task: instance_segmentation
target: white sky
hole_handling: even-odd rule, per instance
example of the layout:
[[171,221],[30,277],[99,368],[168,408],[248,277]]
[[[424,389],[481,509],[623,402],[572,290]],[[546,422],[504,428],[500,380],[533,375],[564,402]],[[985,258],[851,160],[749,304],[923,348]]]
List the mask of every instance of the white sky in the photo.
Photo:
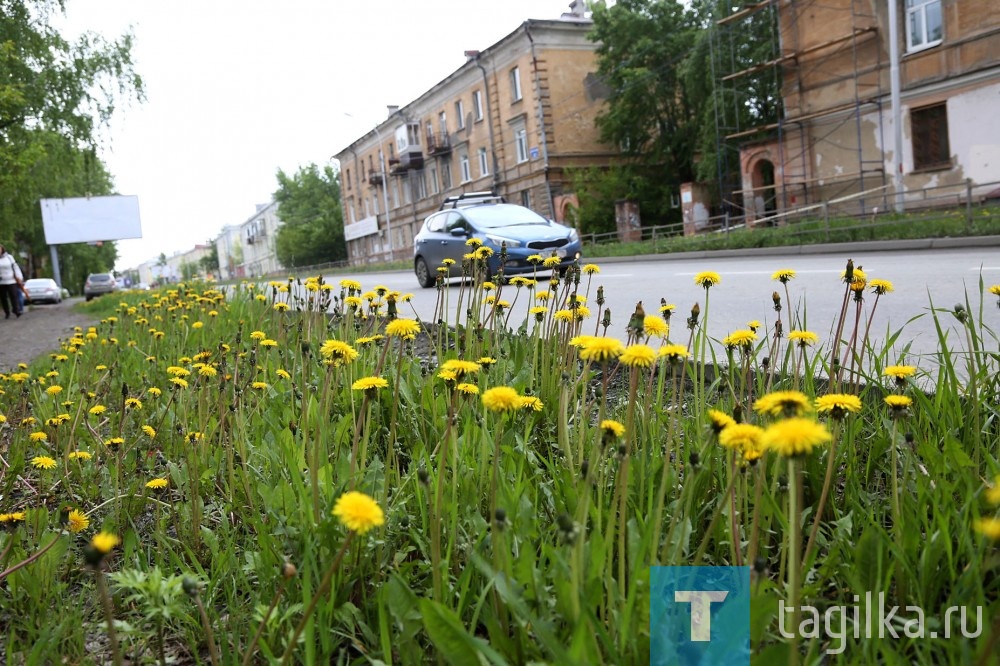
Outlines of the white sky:
[[464,50],[484,50],[530,18],[553,19],[568,11],[569,0],[241,0],[170,1],[166,0],[67,0],[67,17],[57,22],[68,36],[87,29],[113,39],[132,26],[135,37],[133,57],[146,86],[147,102],[121,110],[108,133],[102,156],[115,178],[117,192],[139,197],[143,239],[119,241],[118,269],[130,268],[165,252],[168,256],[214,238],[225,224],[240,224],[255,213],[255,204],[268,202],[278,185],[275,176],[278,167],[290,174],[308,163],[327,164],[332,155],[369,130],[386,116],[386,104],[404,105],[464,64]]

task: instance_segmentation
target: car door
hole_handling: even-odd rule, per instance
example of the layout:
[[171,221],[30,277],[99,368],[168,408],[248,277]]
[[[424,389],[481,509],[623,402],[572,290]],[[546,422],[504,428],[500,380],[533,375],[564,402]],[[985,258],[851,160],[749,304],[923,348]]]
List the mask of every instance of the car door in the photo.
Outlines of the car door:
[[446,242],[444,243],[446,256],[456,262],[451,275],[460,274],[463,257],[472,249],[465,244],[471,232],[471,226],[458,210],[448,211],[448,216],[445,223]]
[[446,256],[447,244],[448,237],[445,228],[447,217],[447,212],[438,212],[429,217],[426,221],[423,229],[416,239],[416,253],[423,257],[432,273]]

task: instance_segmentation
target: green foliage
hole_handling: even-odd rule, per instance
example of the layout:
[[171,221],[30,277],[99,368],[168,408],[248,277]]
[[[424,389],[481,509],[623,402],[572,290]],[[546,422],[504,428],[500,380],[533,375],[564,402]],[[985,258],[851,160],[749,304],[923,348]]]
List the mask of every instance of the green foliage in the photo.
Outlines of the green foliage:
[[[132,36],[127,34],[112,42],[92,33],[83,34],[76,43],[68,43],[51,24],[52,17],[63,9],[63,2],[54,0],[0,0],[0,194],[0,217],[12,251],[30,254],[25,267],[31,275],[53,275],[41,223],[39,199],[109,194],[113,191],[111,177],[94,153],[99,131],[121,102],[143,98],[143,86],[131,60]],[[86,273],[111,269],[116,257],[114,246],[110,243],[96,250],[81,246],[63,246],[59,249],[65,285],[72,290],[80,288]]]
[[206,274],[217,274],[220,267],[218,252],[218,247],[214,242],[210,242],[208,253],[199,260],[199,265],[202,271]]
[[279,206],[279,215],[283,223],[277,233],[276,250],[280,263],[289,267],[314,265],[342,260],[347,258],[346,244],[343,235],[343,220],[340,195],[340,175],[329,165],[321,169],[314,163],[299,169],[293,176],[289,176],[279,169],[277,176],[279,188],[273,195]]

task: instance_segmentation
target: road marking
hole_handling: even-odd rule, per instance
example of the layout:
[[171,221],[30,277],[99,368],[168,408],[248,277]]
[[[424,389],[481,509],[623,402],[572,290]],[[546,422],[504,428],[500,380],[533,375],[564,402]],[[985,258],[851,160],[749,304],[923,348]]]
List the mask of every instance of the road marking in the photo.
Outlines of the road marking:
[[[765,270],[767,271],[759,270],[755,271],[725,271],[721,274],[723,277],[733,275],[772,275],[775,271]],[[841,269],[815,269],[799,270],[795,269],[795,274],[829,274],[834,273],[838,274],[844,271]],[[694,276],[699,274],[699,272],[679,272],[674,275],[681,276]]]
[[1000,271],[1000,267],[983,266],[985,267],[973,267],[966,270],[970,271]]

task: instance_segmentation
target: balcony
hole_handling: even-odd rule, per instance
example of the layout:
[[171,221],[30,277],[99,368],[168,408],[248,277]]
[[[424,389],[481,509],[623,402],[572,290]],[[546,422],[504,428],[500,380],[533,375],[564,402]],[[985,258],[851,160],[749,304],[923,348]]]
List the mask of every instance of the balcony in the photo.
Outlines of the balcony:
[[384,181],[384,178],[382,172],[374,170],[369,170],[367,177],[367,182],[371,185],[375,186],[382,185]]
[[424,158],[419,146],[412,146],[405,152],[398,153],[399,163],[396,170],[404,171],[412,169],[419,169],[423,167],[424,162]]
[[447,133],[428,133],[426,137],[427,152],[429,156],[448,155],[451,151],[450,138]]

